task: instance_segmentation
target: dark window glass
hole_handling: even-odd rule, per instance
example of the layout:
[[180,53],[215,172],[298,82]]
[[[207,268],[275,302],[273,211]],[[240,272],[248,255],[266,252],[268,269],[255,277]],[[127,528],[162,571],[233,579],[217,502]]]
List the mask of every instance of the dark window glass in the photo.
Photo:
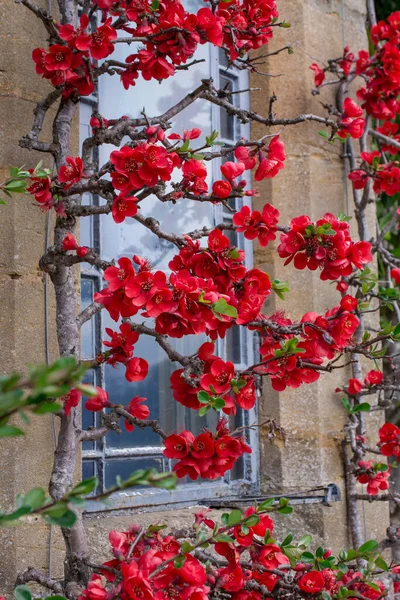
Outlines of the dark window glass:
[[[229,140],[234,140],[235,127],[234,126],[234,117],[228,114],[226,110],[221,107],[220,110],[220,119],[221,129],[220,134],[222,138]],[[220,74],[220,89],[227,91],[233,91],[233,84],[232,80],[228,77]],[[228,95],[228,101],[232,103],[233,97]]]
[[153,468],[160,472],[162,471],[162,459],[147,457],[146,458],[132,459],[108,459],[105,466],[105,485],[107,489],[115,485],[115,479],[117,475],[121,477],[122,481],[126,479],[137,470]]

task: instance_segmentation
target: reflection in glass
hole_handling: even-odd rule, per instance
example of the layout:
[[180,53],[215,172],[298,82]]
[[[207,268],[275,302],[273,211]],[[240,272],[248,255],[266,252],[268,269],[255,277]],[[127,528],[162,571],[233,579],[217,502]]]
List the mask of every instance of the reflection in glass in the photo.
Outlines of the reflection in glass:
[[[82,359],[93,359],[96,353],[95,342],[95,319],[93,318],[83,324],[81,331],[81,353]],[[91,278],[83,277],[81,279],[81,308],[83,309],[92,303],[95,290],[94,282]]]
[[[137,470],[153,468],[160,472],[162,471],[162,460],[157,458],[143,458],[141,459],[115,459],[117,460],[110,459],[106,462],[105,471],[105,488],[107,489],[115,485],[115,479],[117,475],[121,477],[122,480],[126,480],[132,474]],[[134,488],[137,489],[138,485]]]

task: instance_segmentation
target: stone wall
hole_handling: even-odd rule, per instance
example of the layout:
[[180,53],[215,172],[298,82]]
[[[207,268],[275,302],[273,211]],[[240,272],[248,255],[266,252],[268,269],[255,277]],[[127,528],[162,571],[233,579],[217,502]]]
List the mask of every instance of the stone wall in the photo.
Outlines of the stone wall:
[[[269,442],[265,432],[261,429],[261,456],[260,473],[263,492],[291,492],[333,482],[343,488],[343,471],[339,445],[344,415],[333,389],[348,376],[339,370],[336,375],[325,376],[313,385],[277,394],[265,382],[260,403],[260,421],[273,417],[287,431],[286,441]],[[282,53],[270,60],[264,71],[281,77],[252,76],[251,86],[261,89],[253,94],[252,109],[267,115],[270,94],[274,91],[278,97],[273,109],[278,116],[293,116],[307,112],[323,113],[319,102],[335,102],[326,89],[321,96],[312,97],[313,75],[308,66],[315,60],[340,55],[342,51],[342,28],[344,22],[344,38],[354,51],[366,46],[364,0],[345,0],[343,16],[341,0],[278,0],[281,17],[292,24],[291,29],[278,29],[270,47],[271,52],[291,42],[295,54]],[[29,198],[16,197],[0,208],[0,331],[2,354],[1,371],[23,370],[28,362],[45,361],[44,330],[44,278],[36,266],[45,244],[46,218]],[[317,219],[327,211],[336,212],[349,210],[339,145],[330,145],[317,133],[321,127],[314,124],[302,124],[285,129],[282,134],[288,153],[285,169],[273,180],[260,185],[260,197],[254,199],[255,209],[269,201],[281,210],[282,222],[287,222],[293,215],[306,213]],[[32,109],[47,87],[35,74],[30,58],[31,49],[45,41],[41,27],[24,7],[15,5],[13,0],[0,0],[0,176],[5,177],[9,166],[25,164],[30,167],[36,164],[40,157],[18,149],[18,139],[30,129]],[[15,494],[39,485],[47,487],[54,449],[51,417],[33,421],[26,437],[1,443],[2,481],[0,503],[3,509],[11,509]],[[255,265],[271,275],[290,282],[291,293],[285,302],[270,300],[267,306],[268,311],[284,309],[295,319],[308,310],[323,312],[338,302],[334,286],[320,281],[317,273],[295,271],[290,266],[282,271],[282,263],[271,246],[266,249],[255,247]],[[48,566],[49,527],[33,524],[1,532],[0,587],[2,591],[11,586],[18,571],[32,564],[45,570]],[[327,540],[335,549],[348,544],[345,501],[328,508],[320,506],[297,509],[293,517],[279,519],[278,529],[313,532],[317,541]],[[91,515],[85,520],[91,545],[96,554],[107,557],[107,533],[112,529],[125,529],[134,521],[142,524],[157,521],[183,525],[192,521],[193,509],[152,513]],[[387,507],[373,505],[375,516],[373,522],[368,519],[367,537],[383,538],[387,520]],[[59,532],[55,530],[52,543],[53,576],[61,575],[62,543]],[[54,339],[54,322],[50,313],[50,355],[53,360],[57,354]],[[258,138],[265,134],[265,129],[255,125],[252,134]]]

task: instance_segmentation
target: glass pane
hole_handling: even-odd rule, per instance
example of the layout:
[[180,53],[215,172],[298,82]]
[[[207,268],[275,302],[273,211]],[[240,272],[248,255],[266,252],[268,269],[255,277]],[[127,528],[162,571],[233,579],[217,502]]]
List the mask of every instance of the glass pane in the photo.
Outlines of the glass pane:
[[[82,326],[81,333],[81,355],[82,359],[94,359],[96,354],[95,341],[95,317],[88,321]],[[94,291],[94,280],[83,277],[81,279],[81,306],[82,310],[92,303]]]
[[[80,244],[83,246],[94,247],[93,232],[93,218],[94,217],[90,216],[80,218]],[[92,205],[93,203],[91,194],[85,193],[83,196],[83,205]]]
[[[235,132],[234,124],[235,120],[233,116],[229,115],[225,109],[221,107],[220,110],[220,134],[223,139],[230,140],[234,140],[234,136]],[[220,74],[220,90],[231,91],[233,90],[233,81],[227,76]],[[233,97],[228,95],[228,100],[233,104]]]
[[84,460],[82,464],[82,480],[92,477],[95,475],[95,461],[91,460],[92,461]]
[[126,479],[137,470],[142,469],[155,468],[158,472],[162,472],[162,459],[148,457],[150,458],[132,459],[107,459],[105,466],[105,487],[107,489],[115,485],[115,479],[118,474],[124,481]]
[[[92,411],[87,411],[84,407],[85,402],[87,398],[85,395],[82,400],[82,428],[87,431],[91,427],[95,427],[96,421],[96,414]],[[87,371],[83,379],[83,383],[95,385],[95,374],[94,369],[89,369],[91,370]],[[89,441],[82,441],[82,450],[94,449],[96,443]]]
[[231,362],[235,364],[240,364],[242,361],[242,356],[241,347],[242,343],[241,336],[241,328],[237,326],[234,326],[226,332],[225,340],[226,352],[226,360]]
[[90,137],[93,133],[89,124],[92,113],[92,106],[86,102],[82,101],[79,106],[80,134],[80,142],[81,147],[86,138]]

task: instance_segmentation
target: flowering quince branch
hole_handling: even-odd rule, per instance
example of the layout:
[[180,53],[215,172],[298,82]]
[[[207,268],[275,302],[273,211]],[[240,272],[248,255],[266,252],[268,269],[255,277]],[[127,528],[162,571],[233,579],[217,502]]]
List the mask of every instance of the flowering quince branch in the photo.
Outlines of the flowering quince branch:
[[[30,498],[29,515],[63,505],[66,517],[58,521],[63,530],[66,549],[65,573],[59,589],[71,599],[98,600],[167,600],[178,595],[184,600],[259,600],[263,598],[303,598],[380,600],[388,592],[375,573],[392,569],[377,552],[378,543],[363,540],[357,482],[366,485],[366,497],[389,500],[389,468],[384,457],[400,457],[400,429],[388,422],[380,427],[377,448],[367,443],[364,413],[384,408],[379,395],[400,389],[395,377],[387,378],[377,366],[385,356],[384,343],[400,341],[400,325],[391,323],[371,334],[366,325],[366,313],[393,305],[398,312],[400,267],[387,238],[399,224],[398,208],[373,241],[369,235],[365,211],[373,192],[391,197],[400,191],[400,170],[396,156],[400,141],[395,117],[400,112],[398,75],[391,65],[400,63],[400,13],[377,25],[370,12],[375,55],[362,50],[357,60],[346,46],[341,57],[327,60],[327,66],[312,65],[316,89],[337,84],[337,107],[323,104],[328,116],[305,114],[288,118],[274,116],[275,94],[271,95],[267,117],[235,106],[230,90],[217,89],[209,78],[162,114],[109,120],[94,111],[90,123],[93,134],[84,141],[81,156],[71,155],[71,123],[81,97],[92,95],[99,78],[115,74],[127,90],[139,79],[161,81],[199,62],[193,56],[199,45],[210,43],[225,53],[229,65],[259,73],[262,56],[245,58],[248,52],[266,45],[276,28],[289,26],[280,20],[275,0],[210,1],[192,14],[178,1],[120,2],[86,0],[78,22],[76,0],[59,0],[59,24],[28,0],[20,1],[44,23],[49,36],[49,46],[32,50],[36,72],[54,88],[35,108],[32,129],[20,142],[21,147],[52,153],[56,167],[54,176],[39,165],[33,170],[14,169],[0,191],[32,195],[41,210],[56,212],[54,243],[40,259],[40,269],[49,273],[56,295],[58,344],[63,360],[79,359],[80,328],[102,308],[117,325],[107,328],[96,364],[121,365],[131,385],[148,377],[149,364],[134,352],[140,336],[151,336],[178,367],[169,378],[173,400],[204,417],[211,410],[219,413],[215,430],[165,432],[151,416],[145,398],[134,396],[127,406],[111,403],[105,390],[93,388],[84,409],[101,413],[101,427],[81,431],[82,387],[73,383],[62,391],[63,408],[57,404],[60,426],[47,503]],[[90,560],[78,502],[70,502],[79,443],[103,438],[109,430],[120,431],[120,418],[128,432],[147,426],[162,437],[164,458],[172,460],[174,474],[131,475],[129,485],[145,480],[166,488],[177,478],[218,480],[251,448],[246,441],[246,427],[230,431],[228,417],[255,407],[257,379],[268,376],[275,392],[311,384],[329,371],[352,367],[350,382],[339,389],[347,416],[343,446],[350,527],[355,550],[342,551],[336,559],[325,547],[309,552],[310,535],[295,543],[291,534],[280,542],[272,537],[274,524],[267,512],[291,513],[287,500],[268,500],[245,511],[224,512],[219,523],[200,512],[184,541],[154,525],[145,530],[133,526],[128,532],[110,532],[113,559],[100,566]],[[309,122],[322,123],[328,143],[345,143],[359,238],[350,235],[349,216],[326,213],[314,221],[307,215],[294,215],[288,225],[280,223],[279,209],[267,202],[260,211],[250,209],[247,199],[258,194],[256,183],[276,177],[285,166],[284,127]],[[337,305],[320,315],[309,311],[295,323],[283,312],[264,315],[264,303],[272,291],[283,299],[289,287],[257,268],[247,269],[244,251],[232,245],[224,231],[233,230],[264,248],[275,242],[284,267],[290,263],[300,270],[318,271],[321,281],[335,282],[339,296]],[[168,271],[156,270],[146,256],[120,257],[117,262],[104,261],[92,248],[80,246],[76,236],[77,218],[98,214],[119,224],[132,218],[151,234],[174,245]],[[173,118],[199,99],[220,107],[243,122],[264,124],[268,132],[256,141],[242,139],[230,148],[220,147],[217,131],[209,132],[200,144],[201,129],[175,131]],[[149,196],[171,205],[188,200],[220,205],[232,211],[232,222],[179,235],[162,230],[160,221],[144,212]],[[235,325],[253,331],[260,337],[260,360],[240,372],[216,354],[216,341]],[[94,294],[93,302],[78,315],[73,265],[84,262],[102,269],[106,286]],[[209,338],[190,357],[178,353],[170,340],[201,334]],[[38,139],[52,105],[56,105],[51,141]],[[107,144],[114,146],[105,165],[94,164],[93,148]],[[111,59],[117,43],[136,44],[123,61]],[[81,205],[83,192],[97,193],[106,202],[97,207]],[[386,267],[384,284],[369,267],[375,253]],[[30,569],[21,581],[36,581],[48,587],[53,583]],[[273,421],[249,427],[268,426],[270,440],[285,432]],[[207,163],[227,157],[210,183]],[[363,87],[356,92],[360,105],[347,95],[360,77]],[[129,484],[117,480],[116,487],[95,497],[98,501]],[[102,21],[91,29],[90,20],[100,10]],[[229,205],[236,197],[244,202],[238,211]],[[366,459],[369,452],[383,456],[380,462]],[[361,357],[374,361],[374,369],[366,369]],[[379,143],[378,150],[367,148],[367,138]],[[362,398],[377,394],[379,399],[372,405]],[[263,56],[270,57],[291,48],[287,46]],[[384,122],[372,130],[373,118]],[[336,79],[325,81],[326,71]]]

